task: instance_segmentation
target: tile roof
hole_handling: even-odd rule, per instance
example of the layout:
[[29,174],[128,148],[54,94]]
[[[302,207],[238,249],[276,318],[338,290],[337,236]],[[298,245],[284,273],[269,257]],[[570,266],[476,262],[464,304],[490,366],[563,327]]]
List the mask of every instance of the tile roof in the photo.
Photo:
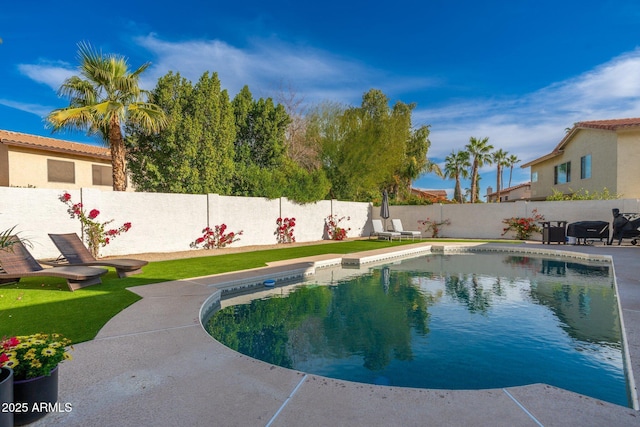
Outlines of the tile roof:
[[640,118],[628,118],[624,119],[617,119],[605,120],[589,121],[579,122],[574,124],[574,128],[589,128],[610,130],[614,131],[622,128],[635,127],[640,127]]
[[[501,189],[500,193],[503,194],[522,188],[529,187],[531,186],[531,182],[525,182],[527,183],[522,183],[517,185]],[[488,196],[497,195],[497,191],[495,191],[491,193],[487,193],[486,196]]]
[[434,198],[438,199],[442,198],[446,199],[447,195],[446,190],[436,190],[438,189],[433,190],[416,188],[411,188],[411,192],[421,197]]
[[623,119],[613,119],[576,122],[572,128],[571,127],[558,145],[554,148],[552,152],[526,163],[520,166],[522,168],[526,168],[559,155],[562,153],[564,148],[580,129],[596,129],[613,131],[617,131],[623,129],[640,127],[640,118],[627,118]]
[[87,144],[73,142],[57,139],[22,133],[4,130],[0,130],[0,143],[8,145],[23,147],[44,151],[74,154],[94,158],[107,160],[111,159],[110,151],[108,148]]

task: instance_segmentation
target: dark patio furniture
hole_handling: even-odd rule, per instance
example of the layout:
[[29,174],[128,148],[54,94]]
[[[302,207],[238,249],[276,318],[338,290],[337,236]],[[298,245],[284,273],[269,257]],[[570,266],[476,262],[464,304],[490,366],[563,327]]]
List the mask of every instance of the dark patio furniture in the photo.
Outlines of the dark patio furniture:
[[565,221],[545,221],[541,223],[543,229],[542,234],[543,239],[542,240],[543,244],[560,243],[565,244],[566,242],[565,230],[567,222]]
[[100,277],[109,271],[103,268],[79,266],[67,266],[44,268],[40,265],[17,237],[11,236],[12,243],[11,247],[0,250],[0,284],[12,283],[17,282],[22,278],[27,277],[40,277],[44,276],[53,277],[58,277],[66,279],[68,287],[72,291],[83,287],[101,283]]
[[636,245],[639,239],[637,239],[640,235],[640,214],[636,213],[622,213],[617,209],[612,209],[613,217],[613,232],[610,240],[607,244],[611,245],[616,238],[618,241],[619,246],[624,238],[632,239],[630,244]]
[[49,234],[49,236],[60,251],[62,255],[58,260],[46,262],[50,265],[106,266],[115,268],[119,278],[122,278],[142,272],[142,267],[149,263],[143,260],[124,258],[117,258],[101,260],[97,260],[85,246],[76,233],[69,233],[67,234]]
[[592,244],[596,239],[601,241],[604,239],[607,241],[609,237],[609,223],[604,221],[579,221],[581,222],[570,223],[567,227],[567,236],[576,238],[576,244]]

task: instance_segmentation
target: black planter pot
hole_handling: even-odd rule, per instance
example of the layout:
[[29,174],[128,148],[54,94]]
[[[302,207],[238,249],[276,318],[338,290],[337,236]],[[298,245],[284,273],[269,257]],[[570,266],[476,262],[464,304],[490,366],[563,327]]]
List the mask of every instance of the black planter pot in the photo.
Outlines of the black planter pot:
[[5,427],[12,427],[14,424],[14,419],[13,412],[10,410],[13,403],[13,371],[9,368],[4,368],[0,368],[0,426]]
[[14,424],[17,426],[28,424],[37,420],[45,416],[51,408],[53,408],[58,399],[58,366],[51,371],[50,376],[43,376],[26,380],[14,381],[13,388],[13,400],[19,409],[14,412]]

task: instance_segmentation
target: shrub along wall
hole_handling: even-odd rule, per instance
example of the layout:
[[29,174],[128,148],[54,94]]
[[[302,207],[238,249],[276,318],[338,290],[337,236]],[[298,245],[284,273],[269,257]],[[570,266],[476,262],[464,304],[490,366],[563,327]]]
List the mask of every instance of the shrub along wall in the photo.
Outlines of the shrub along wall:
[[[299,204],[284,198],[271,200],[263,198],[223,196],[214,194],[204,195],[101,191],[94,189],[68,190],[74,203],[82,202],[85,210],[98,209],[100,213],[96,220],[102,222],[113,219],[113,223],[105,228],[117,227],[126,222],[132,222],[131,229],[112,240],[110,244],[100,250],[102,256],[157,252],[185,251],[190,249],[190,243],[201,236],[203,227],[226,224],[228,231],[238,232],[242,229],[243,235],[232,246],[264,245],[276,244],[276,221],[278,217],[296,218],[294,233],[297,242],[322,241],[325,218],[332,214],[345,214],[350,216],[350,220],[343,223],[351,229],[347,237],[361,236],[370,221],[370,203],[364,203],[327,200],[306,204]],[[34,246],[30,249],[36,258],[53,258],[60,254],[48,237],[47,233],[81,233],[79,220],[70,218],[66,206],[59,199],[64,190],[0,187],[0,232],[14,226],[21,236],[29,239]]]
[[[611,224],[613,219],[612,208],[618,208],[621,212],[640,213],[640,199],[619,199],[617,200],[557,201],[526,202],[469,204],[441,204],[425,206],[390,206],[390,217],[402,219],[404,228],[415,230],[419,227],[418,221],[429,219],[440,222],[448,219],[452,224],[441,228],[440,237],[492,239],[505,238],[515,238],[515,234],[510,232],[502,236],[505,225],[501,220],[512,217],[531,217],[533,209],[544,216],[547,221],[565,221],[569,223],[581,221],[605,221]],[[372,213],[373,218],[379,218],[379,208],[374,207]],[[532,239],[541,240],[541,234],[533,234]],[[390,227],[390,219],[386,225]]]
[[[262,198],[229,196],[100,191],[95,189],[68,190],[74,202],[82,202],[86,210],[98,209],[100,214],[97,220],[101,222],[113,219],[113,228],[131,221],[131,230],[119,236],[100,251],[103,256],[132,254],[150,252],[165,252],[189,250],[190,243],[200,236],[204,227],[226,224],[229,231],[243,231],[243,235],[233,246],[261,245],[276,244],[276,218],[281,217],[296,217],[294,232],[297,242],[322,241],[324,233],[324,220],[327,216],[350,217],[339,224],[349,229],[348,237],[368,236],[371,231],[371,218],[380,218],[380,209],[367,203],[326,200],[301,205],[284,198],[271,200]],[[391,217],[386,222],[387,228],[391,227],[391,218],[400,218],[406,230],[418,230],[420,220],[451,221],[450,225],[442,227],[440,237],[494,239],[515,237],[512,233],[502,236],[503,219],[511,217],[529,217],[534,208],[548,220],[583,221],[612,221],[612,208],[618,208],[622,212],[640,212],[640,201],[636,199],[541,202],[523,202],[491,204],[451,204],[419,206],[390,206]],[[81,233],[79,221],[69,217],[66,206],[58,198],[65,190],[0,187],[0,231],[16,225],[20,235],[29,239],[33,243],[32,253],[38,258],[53,258],[59,255],[46,233]],[[531,238],[541,240],[540,234],[534,234]]]

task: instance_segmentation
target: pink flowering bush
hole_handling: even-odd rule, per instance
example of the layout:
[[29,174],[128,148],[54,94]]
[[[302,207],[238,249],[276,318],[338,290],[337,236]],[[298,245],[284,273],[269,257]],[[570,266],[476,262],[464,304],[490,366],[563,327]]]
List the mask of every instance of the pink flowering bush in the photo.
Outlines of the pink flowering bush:
[[276,221],[277,226],[274,235],[276,235],[278,243],[290,243],[295,242],[294,231],[295,222],[295,218],[283,218],[285,219],[279,217]]
[[531,216],[525,218],[519,217],[515,217],[504,219],[502,222],[508,226],[503,229],[503,236],[510,231],[514,231],[516,234],[516,238],[520,240],[528,240],[534,232],[542,232],[541,228],[537,223],[544,220],[544,215],[538,214],[536,209],[534,209]]
[[239,236],[243,234],[242,230],[236,233],[232,232],[226,233],[227,227],[225,223],[220,225],[215,225],[213,228],[207,227],[202,230],[203,235],[189,245],[193,248],[198,248],[201,244],[204,249],[214,249],[226,247],[236,241],[240,240]]
[[65,192],[58,199],[68,206],[67,211],[71,218],[78,218],[82,227],[82,231],[89,250],[93,256],[97,258],[101,247],[108,245],[110,241],[122,233],[127,232],[131,227],[131,222],[126,222],[120,227],[105,230],[107,225],[111,224],[113,220],[103,222],[99,222],[95,219],[100,215],[100,210],[93,209],[87,214],[83,207],[83,203],[73,203],[70,194]]
[[329,215],[325,220],[325,229],[330,240],[344,240],[347,236],[347,232],[351,230],[350,228],[346,228],[339,226],[339,223],[344,220],[350,220],[350,217],[345,217],[337,218],[337,216]]
[[425,220],[419,220],[418,223],[420,224],[418,228],[426,232],[430,232],[432,238],[436,238],[440,236],[439,235],[442,226],[446,226],[451,224],[451,220],[447,219],[443,221],[435,221],[428,218]]

